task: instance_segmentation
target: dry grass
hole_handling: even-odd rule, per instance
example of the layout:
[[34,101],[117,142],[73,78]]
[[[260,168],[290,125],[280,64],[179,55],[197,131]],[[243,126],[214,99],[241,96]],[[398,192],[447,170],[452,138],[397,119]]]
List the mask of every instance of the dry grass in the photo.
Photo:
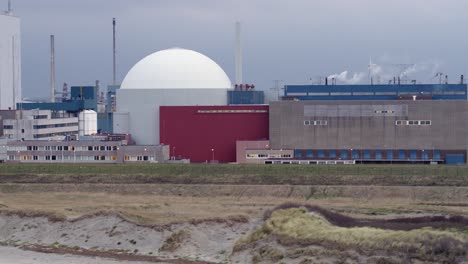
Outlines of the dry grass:
[[304,208],[294,208],[274,211],[262,227],[237,242],[235,250],[240,250],[253,243],[271,237],[276,237],[282,245],[320,245],[330,248],[346,250],[353,249],[365,255],[371,255],[378,251],[390,254],[404,254],[413,258],[432,261],[455,261],[466,256],[468,248],[468,235],[461,232],[436,230],[428,228],[416,229],[408,231],[398,231],[364,227],[347,228],[334,226],[319,214],[309,212]]
[[[191,222],[195,224],[200,220],[213,219],[231,219],[237,222],[246,221],[246,217],[261,218],[266,210],[287,202],[305,203],[304,198],[292,198],[265,196],[258,192],[258,196],[245,195],[211,196],[207,194],[200,193],[195,196],[184,192],[173,195],[167,195],[143,194],[135,195],[115,193],[84,192],[28,192],[16,192],[0,193],[1,211],[23,211],[30,215],[44,213],[55,215],[59,219],[66,218],[71,219],[99,212],[115,212],[136,223],[148,225],[162,225],[177,222]],[[452,214],[468,216],[468,207],[426,205],[410,199],[389,198],[381,199],[356,199],[337,197],[336,198],[308,199],[308,204],[320,206],[355,217],[381,218],[394,217],[396,213],[400,217],[422,215],[419,213]],[[390,213],[374,215],[368,213],[373,211],[386,212]]]
[[160,249],[158,250],[163,251],[167,251],[172,252],[176,250],[181,246],[184,241],[190,238],[190,231],[185,229],[181,229],[172,233],[164,242]]

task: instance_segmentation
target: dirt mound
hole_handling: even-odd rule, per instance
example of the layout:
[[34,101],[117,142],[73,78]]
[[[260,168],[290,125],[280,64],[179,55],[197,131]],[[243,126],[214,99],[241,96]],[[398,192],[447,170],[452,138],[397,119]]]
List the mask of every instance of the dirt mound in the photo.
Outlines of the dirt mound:
[[[458,263],[468,260],[468,235],[462,231],[456,231],[452,229],[444,230],[430,228],[408,229],[406,224],[421,223],[426,219],[393,219],[384,223],[399,223],[405,227],[404,231],[391,225],[389,229],[378,228],[362,225],[366,221],[352,218],[312,206],[301,206],[294,204],[285,204],[266,214],[267,219],[262,226],[247,236],[239,240],[234,247],[232,258],[240,261],[258,263],[275,263],[281,261],[288,263],[388,263],[415,263],[419,262],[432,263]],[[429,223],[440,221],[444,222],[445,226],[449,226],[453,223],[462,224],[466,219],[455,218],[453,222],[446,222],[438,218],[429,218]],[[372,223],[377,226],[382,224],[378,222]]]
[[270,210],[265,211],[263,219],[265,220],[269,219],[274,211],[282,209],[299,208],[305,208],[310,212],[319,213],[333,225],[341,227],[370,227],[393,230],[411,230],[426,227],[445,229],[453,228],[462,229],[468,228],[468,218],[458,215],[437,215],[431,216],[411,217],[387,219],[356,219],[321,207],[308,204],[292,203],[284,203]]

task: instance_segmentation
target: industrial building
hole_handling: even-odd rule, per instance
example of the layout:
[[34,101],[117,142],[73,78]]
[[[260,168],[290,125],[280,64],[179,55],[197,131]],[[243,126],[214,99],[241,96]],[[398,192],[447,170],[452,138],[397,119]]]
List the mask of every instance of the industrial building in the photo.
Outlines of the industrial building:
[[167,144],[171,146],[171,156],[177,158],[183,158],[190,159],[191,162],[236,162],[236,141],[241,140],[268,140],[269,136],[268,117],[268,106],[264,105],[240,105],[238,106],[160,106],[160,140],[162,144]]
[[9,140],[62,140],[67,137],[77,136],[79,132],[79,118],[64,112],[53,112],[49,110],[0,110],[0,124],[2,128],[0,136],[4,135]]
[[20,18],[14,15],[11,10],[10,5],[9,8],[6,12],[0,12],[0,23],[1,27],[0,34],[0,109],[6,110],[7,109],[15,109],[16,103],[22,99],[21,92],[21,45],[20,22]]
[[237,141],[237,162],[244,163],[279,164],[344,164],[367,163],[430,163],[463,164],[467,162],[468,140],[468,114],[467,85],[463,83],[463,76],[459,84],[365,85],[285,85],[283,100],[269,103],[269,141]]
[[357,160],[361,162],[439,162],[454,162],[465,161],[468,142],[468,104],[466,100],[406,100],[378,101],[364,100],[362,101],[287,101],[271,102],[270,107],[270,145],[272,149],[293,149],[295,159],[328,159]]
[[61,163],[132,163],[153,162],[157,163],[169,160],[169,146],[165,145],[149,146],[145,146],[127,145],[127,140],[109,140],[109,137],[98,137],[100,136],[86,139],[67,141],[41,141],[37,140],[27,141],[10,141],[7,145],[7,162],[13,163],[17,162],[22,163],[50,163],[54,162]]

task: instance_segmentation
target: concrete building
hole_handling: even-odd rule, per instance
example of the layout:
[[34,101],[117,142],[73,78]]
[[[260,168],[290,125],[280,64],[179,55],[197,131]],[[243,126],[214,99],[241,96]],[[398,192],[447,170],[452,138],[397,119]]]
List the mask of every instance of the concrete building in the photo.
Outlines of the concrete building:
[[271,102],[270,107],[270,148],[275,149],[289,149],[294,150],[294,158],[311,160],[315,159],[352,160],[360,162],[427,163],[431,162],[446,163],[465,163],[468,146],[468,102],[464,100],[397,100],[385,101],[363,100],[359,101],[351,100],[342,101],[330,100],[313,100],[311,101],[287,101]]
[[7,162],[14,163],[14,162],[27,163],[130,163],[153,162],[157,163],[169,160],[169,146],[165,145],[151,146],[142,146],[128,145],[123,141],[84,140],[68,141],[47,141],[33,140],[31,141],[10,141],[7,145]]
[[10,9],[6,12],[0,12],[0,110],[11,109],[15,109],[17,102],[20,102],[21,98],[21,45],[20,22],[20,18],[13,15]]
[[174,48],[154,53],[142,59],[128,72],[117,92],[116,112],[114,112],[113,127],[114,133],[131,133],[137,144],[156,145],[160,143],[160,110],[160,106],[185,106],[208,105],[227,105],[227,91],[232,89],[230,80],[222,68],[208,57],[192,50]]
[[77,117],[63,112],[53,112],[49,110],[5,110],[0,112],[1,120],[4,136],[10,140],[62,140],[68,136],[74,136],[78,135],[79,125]]

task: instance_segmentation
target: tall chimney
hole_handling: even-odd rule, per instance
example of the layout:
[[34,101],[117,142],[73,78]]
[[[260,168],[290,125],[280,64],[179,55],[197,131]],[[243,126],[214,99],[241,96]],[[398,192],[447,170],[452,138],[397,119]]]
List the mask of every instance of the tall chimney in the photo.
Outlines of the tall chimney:
[[235,27],[236,34],[235,53],[235,78],[236,84],[242,84],[243,82],[243,78],[242,73],[243,75],[242,62],[242,53],[241,32],[241,24],[240,22],[236,22]]
[[114,17],[112,22],[113,26],[113,85],[116,85],[116,38],[115,40],[116,32],[115,30],[116,26],[116,21]]
[[464,84],[464,75],[461,75],[460,80],[460,84]]
[[51,58],[50,65],[50,83],[51,87],[50,88],[50,96],[51,96],[50,100],[51,102],[55,102],[55,56],[54,39],[54,35],[50,35],[50,46]]

